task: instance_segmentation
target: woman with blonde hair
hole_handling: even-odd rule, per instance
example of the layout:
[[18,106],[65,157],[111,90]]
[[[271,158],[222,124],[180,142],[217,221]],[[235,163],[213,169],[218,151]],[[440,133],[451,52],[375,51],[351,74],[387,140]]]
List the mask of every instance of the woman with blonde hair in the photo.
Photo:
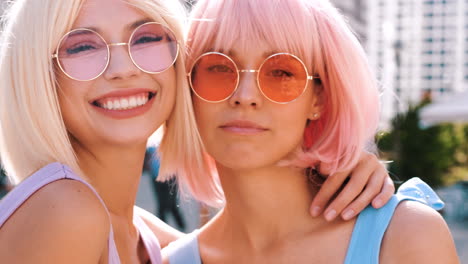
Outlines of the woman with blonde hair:
[[163,249],[163,262],[173,264],[228,263],[428,263],[458,263],[454,244],[446,224],[440,215],[429,206],[440,209],[443,205],[434,192],[419,179],[413,179],[403,185],[389,203],[380,209],[367,208],[353,221],[326,221],[320,217],[312,219],[308,213],[309,203],[319,190],[317,168],[328,175],[355,167],[361,152],[372,145],[379,118],[379,105],[377,85],[367,63],[364,51],[343,18],[328,0],[281,0],[265,1],[199,0],[192,11],[187,39],[189,79],[197,124],[207,153],[212,159],[212,174],[220,180],[227,201],[220,214],[202,228]]
[[[20,184],[0,203],[0,256],[3,263],[160,263],[160,244],[164,245],[181,234],[153,216],[134,206],[148,137],[164,123],[166,132],[161,148],[171,148],[164,155],[163,173],[179,173],[179,165],[189,159],[195,162],[189,165],[191,173],[200,174],[206,171],[202,162],[193,157],[202,148],[195,129],[177,129],[194,127],[188,90],[186,84],[183,51],[181,19],[184,11],[177,2],[146,0],[106,0],[40,1],[17,0],[6,10],[6,22],[2,36],[0,75],[2,82],[0,86],[0,148],[3,165],[9,175]],[[179,141],[177,145],[168,146],[163,143],[176,135]]]
[[[223,195],[218,183],[207,173],[210,169],[196,126],[186,76],[182,30],[183,11],[178,1],[144,0],[15,0],[6,12],[6,23],[2,33],[0,59],[0,152],[4,169],[19,185],[0,202],[0,254],[2,263],[160,263],[160,248],[181,235],[150,214],[134,206],[148,138],[159,126],[164,126],[165,133],[160,146],[162,175],[177,175],[183,179],[195,179],[186,183],[190,191],[199,190],[197,198],[218,205]],[[358,197],[352,205],[358,211],[378,194],[382,204],[388,200],[393,190],[376,159],[364,154],[350,181],[350,185],[366,186],[366,192],[342,192],[337,199],[341,207],[333,209],[336,215],[351,201]],[[324,184],[323,200],[318,202],[324,204],[346,177],[338,176]]]

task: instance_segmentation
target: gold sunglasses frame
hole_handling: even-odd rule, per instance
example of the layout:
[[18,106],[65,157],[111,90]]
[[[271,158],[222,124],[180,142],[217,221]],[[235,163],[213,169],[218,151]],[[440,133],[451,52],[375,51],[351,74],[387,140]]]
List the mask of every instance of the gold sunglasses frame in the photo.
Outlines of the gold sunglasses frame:
[[[52,58],[56,60],[59,67],[64,74],[71,79],[78,81],[91,81],[96,79],[102,75],[105,72],[109,65],[111,57],[110,46],[127,46],[128,48],[127,50],[133,64],[140,70],[146,73],[153,74],[157,74],[162,73],[171,68],[177,60],[180,51],[180,45],[173,31],[169,28],[157,22],[147,22],[135,28],[129,38],[129,40],[127,43],[123,42],[117,43],[108,43],[100,34],[95,31],[91,29],[85,28],[80,28],[74,29],[65,34],[60,40],[58,45],[54,54],[52,54]],[[107,59],[106,64],[98,75],[90,79],[85,80],[81,80],[73,77],[66,72],[63,68],[60,62],[59,55],[59,50],[62,43],[67,36],[74,32],[85,30],[91,32],[95,34],[106,44],[107,52]],[[172,62],[167,68],[161,71],[153,72],[142,69],[135,61],[132,55],[131,50],[130,43],[135,33],[142,27],[149,25],[159,25],[164,28],[173,35],[177,45],[176,48],[176,53]]]

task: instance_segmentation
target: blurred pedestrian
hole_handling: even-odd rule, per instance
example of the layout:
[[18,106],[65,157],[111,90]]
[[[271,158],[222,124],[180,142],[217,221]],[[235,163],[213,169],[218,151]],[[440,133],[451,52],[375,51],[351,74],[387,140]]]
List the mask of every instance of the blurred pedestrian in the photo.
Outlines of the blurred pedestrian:
[[160,162],[158,157],[156,153],[157,148],[153,146],[152,147],[148,147],[145,156],[144,171],[149,174],[151,179],[152,185],[154,189],[156,199],[158,204],[157,209],[155,212],[160,219],[167,223],[168,223],[168,217],[172,215],[176,223],[180,230],[184,230],[186,225],[184,220],[179,210],[179,207],[177,203],[177,184],[175,178],[171,178],[171,179],[163,182],[157,181],[158,176],[159,172]]
[[3,169],[0,168],[0,199],[8,193],[12,188],[12,186],[9,181],[8,178],[5,173]]

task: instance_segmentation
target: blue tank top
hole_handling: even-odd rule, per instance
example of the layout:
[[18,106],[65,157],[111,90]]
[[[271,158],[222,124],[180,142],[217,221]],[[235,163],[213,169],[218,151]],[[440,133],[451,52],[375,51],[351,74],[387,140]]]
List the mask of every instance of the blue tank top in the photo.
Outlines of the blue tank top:
[[[412,178],[399,187],[397,192],[385,206],[379,209],[375,209],[370,205],[360,213],[356,221],[348,248],[344,264],[374,264],[379,263],[379,257],[381,244],[384,234],[388,227],[396,208],[399,203],[405,200],[411,200],[420,202],[429,206],[436,210],[442,209],[444,204],[433,190],[419,178]],[[164,250],[168,255],[170,264],[202,264],[199,252],[198,241],[197,237],[198,230],[197,230],[168,245]]]

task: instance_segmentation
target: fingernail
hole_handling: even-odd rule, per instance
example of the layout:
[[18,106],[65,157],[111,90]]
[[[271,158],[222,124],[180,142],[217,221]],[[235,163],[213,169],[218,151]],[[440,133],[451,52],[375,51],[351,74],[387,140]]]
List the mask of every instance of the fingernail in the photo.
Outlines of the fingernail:
[[346,220],[350,220],[353,216],[354,218],[355,213],[354,210],[350,209],[347,209],[342,215],[343,219]]
[[378,208],[382,206],[382,200],[379,198],[375,200],[374,205],[374,206]]
[[313,217],[317,217],[320,213],[321,209],[319,206],[314,206],[312,210],[312,215]]
[[336,218],[337,213],[336,211],[332,209],[333,210],[329,210],[327,213],[326,211],[325,217],[327,221],[331,221]]

